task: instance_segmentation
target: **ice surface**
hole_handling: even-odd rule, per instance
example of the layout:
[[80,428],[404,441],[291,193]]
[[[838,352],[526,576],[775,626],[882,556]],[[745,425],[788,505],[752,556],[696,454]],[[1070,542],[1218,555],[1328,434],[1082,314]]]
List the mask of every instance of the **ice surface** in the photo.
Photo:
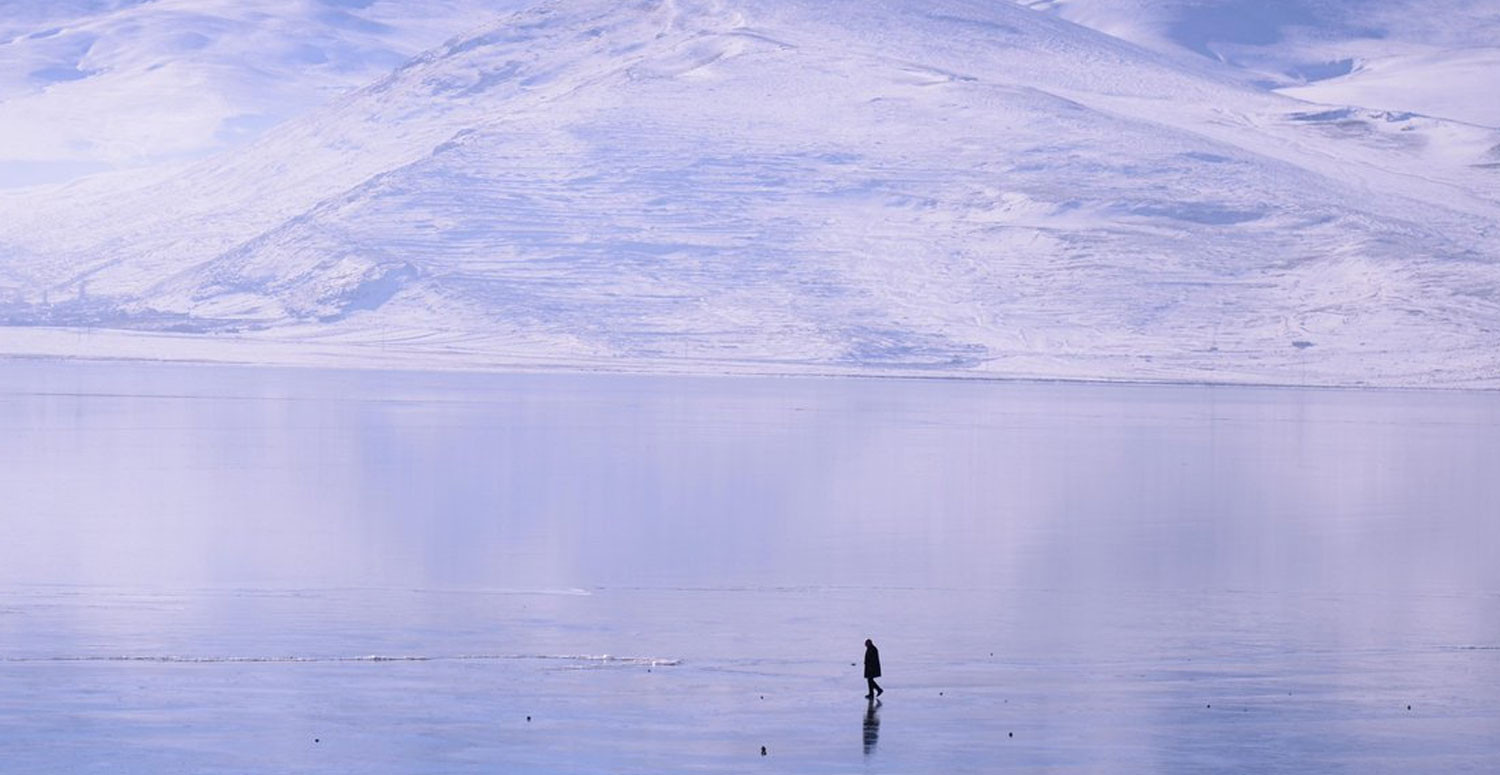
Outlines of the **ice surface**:
[[[493,368],[522,362],[659,371],[843,371],[1183,381],[1496,387],[1500,366],[1499,130],[1389,105],[1314,104],[1270,92],[1243,68],[1110,36],[1058,16],[1008,3],[768,0],[625,3],[584,0],[542,4],[455,37],[358,90],[280,124],[229,152],[147,180],[103,179],[0,197],[0,353],[70,356],[148,352],[166,358]],[[1451,29],[1398,38],[1440,53],[1464,45]],[[1176,5],[1193,19],[1237,18],[1251,5]],[[1363,42],[1367,25],[1339,17],[1323,31]],[[1299,68],[1366,56],[1324,50]],[[1296,2],[1275,29],[1304,30]],[[163,335],[89,336],[97,328]],[[1331,89],[1376,67],[1317,83]]]
[[[1494,394],[1143,387],[879,380],[445,375],[35,362],[0,370],[0,487],[5,493],[0,563],[0,761],[20,772],[631,772],[1196,771],[1329,772],[1493,771],[1500,763],[1500,525],[1500,406]],[[887,700],[871,719],[856,666],[866,636],[882,647]]]

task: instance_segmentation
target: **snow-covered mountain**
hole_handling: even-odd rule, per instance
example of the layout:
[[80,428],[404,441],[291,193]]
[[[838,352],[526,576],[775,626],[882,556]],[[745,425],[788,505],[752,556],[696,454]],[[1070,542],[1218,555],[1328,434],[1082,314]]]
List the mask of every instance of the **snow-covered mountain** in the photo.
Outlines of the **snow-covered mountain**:
[[1370,109],[1416,113],[1500,128],[1500,44],[1500,4],[1492,0],[1368,0],[1339,2],[1328,0],[1020,0],[1030,6],[1162,52],[1184,52],[1212,58],[1281,93],[1316,102],[1357,105]]
[[67,181],[87,172],[196,158],[235,146],[274,125],[376,79],[457,32],[485,23],[524,4],[524,0],[0,0],[0,139],[0,187]]
[[[1200,51],[1113,36],[1068,20],[1075,11],[974,0],[550,0],[448,41],[359,90],[266,131],[255,140],[166,176],[104,177],[0,198],[0,351],[479,366],[528,363],[690,370],[932,372],[980,375],[1351,384],[1500,385],[1500,131],[1450,117],[1293,99]],[[90,340],[56,334],[60,326],[149,332]]]

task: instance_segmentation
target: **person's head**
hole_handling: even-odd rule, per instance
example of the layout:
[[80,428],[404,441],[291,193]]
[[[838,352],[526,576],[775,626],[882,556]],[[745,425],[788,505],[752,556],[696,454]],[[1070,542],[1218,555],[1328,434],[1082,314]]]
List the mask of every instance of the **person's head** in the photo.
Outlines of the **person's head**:
[[873,643],[870,639],[866,639],[865,644],[866,648],[871,648],[875,645]]

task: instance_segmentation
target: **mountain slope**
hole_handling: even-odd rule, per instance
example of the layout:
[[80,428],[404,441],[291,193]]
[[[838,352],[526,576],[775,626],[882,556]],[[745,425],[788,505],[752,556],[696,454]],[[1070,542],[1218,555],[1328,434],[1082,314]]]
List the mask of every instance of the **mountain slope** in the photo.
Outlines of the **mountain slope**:
[[479,26],[521,6],[520,0],[0,0],[0,139],[0,188],[67,181],[92,171],[191,159],[242,144],[271,126],[365,84],[452,35]]
[[1212,58],[1242,72],[1250,80],[1298,98],[1381,111],[1413,112],[1490,127],[1500,127],[1500,102],[1492,98],[1500,89],[1500,6],[1490,0],[1366,0],[1360,3],[1290,0],[1018,0],[1027,5],[1165,53],[1185,53]]
[[0,250],[10,257],[9,300],[0,313],[13,326],[84,325],[192,332],[226,346],[231,337],[335,351],[344,357],[480,366],[531,360],[644,368],[840,369],[994,375],[1334,383],[1497,385],[1500,279],[1495,131],[1438,119],[1309,105],[1261,91],[1213,65],[1157,53],[1020,6],[973,1],[545,2],[413,60],[376,84],[164,181],[132,185],[95,181],[0,201]]

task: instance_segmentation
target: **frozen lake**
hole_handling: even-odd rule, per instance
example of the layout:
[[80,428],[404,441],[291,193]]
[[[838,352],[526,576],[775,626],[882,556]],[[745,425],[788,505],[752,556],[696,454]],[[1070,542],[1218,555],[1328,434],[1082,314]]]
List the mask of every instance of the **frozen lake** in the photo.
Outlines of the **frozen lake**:
[[[10,361],[0,369],[0,767],[13,772],[712,772],[1133,771],[1380,772],[1500,770],[1500,394],[850,380],[532,375],[432,375]],[[886,702],[869,709],[857,663],[867,636],[882,648]]]

